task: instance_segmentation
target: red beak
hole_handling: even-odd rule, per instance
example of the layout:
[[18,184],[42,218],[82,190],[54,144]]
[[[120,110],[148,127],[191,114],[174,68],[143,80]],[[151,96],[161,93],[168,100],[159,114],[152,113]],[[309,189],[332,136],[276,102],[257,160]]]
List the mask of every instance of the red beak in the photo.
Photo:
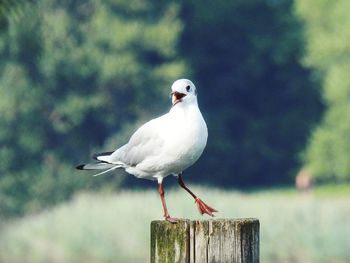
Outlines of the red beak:
[[172,97],[172,105],[174,106],[178,103],[182,101],[182,98],[186,96],[186,94],[175,91],[176,92],[173,92],[171,93]]

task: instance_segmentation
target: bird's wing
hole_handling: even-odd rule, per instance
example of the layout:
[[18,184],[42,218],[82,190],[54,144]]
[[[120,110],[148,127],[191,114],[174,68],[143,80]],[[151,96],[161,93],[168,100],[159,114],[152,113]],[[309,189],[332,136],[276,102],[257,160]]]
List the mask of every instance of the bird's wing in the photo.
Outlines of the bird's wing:
[[114,163],[121,162],[130,166],[136,166],[147,158],[154,156],[160,152],[164,144],[164,138],[168,124],[167,116],[164,115],[160,117],[152,120],[141,126],[131,137],[128,143],[115,151],[110,157],[111,162]]

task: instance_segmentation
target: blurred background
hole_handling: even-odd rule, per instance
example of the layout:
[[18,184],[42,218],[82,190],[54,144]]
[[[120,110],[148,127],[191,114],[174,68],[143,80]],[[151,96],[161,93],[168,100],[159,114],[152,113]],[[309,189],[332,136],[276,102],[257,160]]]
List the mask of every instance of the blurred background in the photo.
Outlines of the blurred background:
[[[94,0],[0,0],[0,263],[73,263],[149,262],[149,222],[163,217],[156,183],[137,179],[120,171],[95,178],[89,173],[75,171],[74,165],[89,160],[93,152],[113,150],[124,144],[139,125],[168,111],[171,103],[169,97],[171,83],[178,78],[190,78],[198,88],[199,105],[207,122],[209,133],[208,145],[200,160],[184,173],[185,180],[201,198],[219,210],[218,218],[257,217],[261,223],[261,262],[283,263],[350,262],[350,40],[350,2],[346,0],[249,0],[218,1]],[[184,218],[201,219],[191,197],[177,187],[174,179],[170,177],[164,183],[171,215]]]

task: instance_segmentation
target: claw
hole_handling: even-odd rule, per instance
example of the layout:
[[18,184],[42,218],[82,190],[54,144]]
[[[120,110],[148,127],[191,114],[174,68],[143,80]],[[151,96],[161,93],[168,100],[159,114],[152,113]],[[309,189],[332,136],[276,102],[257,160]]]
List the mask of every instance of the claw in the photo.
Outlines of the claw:
[[169,216],[165,216],[165,220],[169,222],[174,224],[178,222],[178,219],[177,218],[173,218]]
[[204,203],[201,199],[197,197],[195,200],[195,202],[197,205],[197,207],[201,215],[205,214],[209,214],[207,215],[214,217],[214,212],[218,212],[217,210],[211,207]]

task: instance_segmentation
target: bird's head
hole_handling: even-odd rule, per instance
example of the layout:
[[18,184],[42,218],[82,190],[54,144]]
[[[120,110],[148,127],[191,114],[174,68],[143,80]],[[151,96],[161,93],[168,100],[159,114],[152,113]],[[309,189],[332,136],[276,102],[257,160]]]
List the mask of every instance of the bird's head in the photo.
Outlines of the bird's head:
[[179,103],[181,102],[186,103],[196,102],[197,100],[197,94],[195,85],[189,80],[187,79],[179,79],[174,82],[171,88],[172,90],[171,94],[172,100],[172,105],[174,106]]

